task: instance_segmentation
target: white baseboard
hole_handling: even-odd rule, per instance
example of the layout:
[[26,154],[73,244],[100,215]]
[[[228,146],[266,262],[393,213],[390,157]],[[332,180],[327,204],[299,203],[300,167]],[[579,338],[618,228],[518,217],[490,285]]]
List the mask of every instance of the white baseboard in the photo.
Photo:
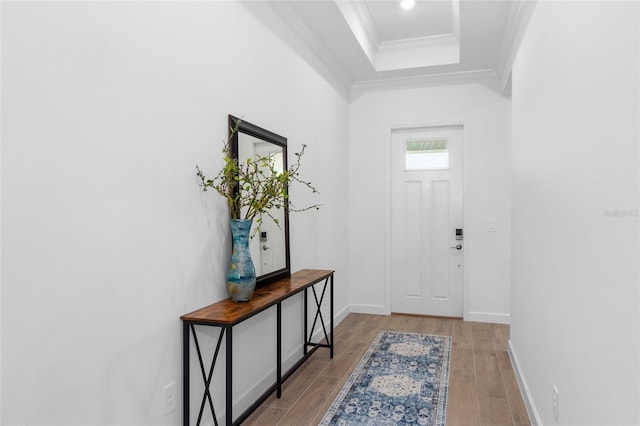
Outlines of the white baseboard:
[[335,323],[334,326],[338,325],[350,312],[349,306],[346,306],[346,307],[335,315],[335,320],[334,318]]
[[510,324],[510,314],[500,313],[485,312],[469,311],[464,316],[464,321],[484,322],[491,323]]
[[379,315],[386,315],[388,314],[386,306],[382,305],[371,305],[353,304],[348,306],[351,313],[357,313],[372,314]]
[[529,418],[530,422],[532,426],[542,426],[542,422],[537,410],[523,373],[519,363],[511,340],[508,341],[508,353],[514,368],[514,372],[520,389]]
[[[469,321],[483,322],[505,324],[510,324],[510,314],[500,313],[470,311],[464,316],[464,320]],[[349,307],[350,312],[355,313],[359,313],[381,315],[387,315],[390,313],[385,305],[350,304]]]

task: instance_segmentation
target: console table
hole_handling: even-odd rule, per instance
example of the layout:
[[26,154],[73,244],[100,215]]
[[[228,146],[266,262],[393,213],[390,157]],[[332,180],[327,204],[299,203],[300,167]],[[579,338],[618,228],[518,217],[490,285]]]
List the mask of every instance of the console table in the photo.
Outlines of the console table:
[[[200,424],[205,405],[208,403],[216,426],[218,422],[209,389],[215,365],[223,338],[226,334],[225,409],[226,425],[230,426],[242,423],[275,389],[278,399],[281,395],[283,382],[320,347],[329,348],[332,359],[334,350],[333,327],[333,301],[334,297],[333,282],[334,270],[313,270],[307,269],[295,273],[287,278],[256,289],[252,298],[249,302],[234,303],[230,298],[181,316],[183,324],[183,426],[190,426],[190,336],[193,337],[204,385],[204,393],[202,397],[196,426]],[[232,399],[233,327],[275,305],[277,310],[277,366],[276,382],[271,386],[244,412],[234,422],[232,412]],[[303,357],[288,371],[282,374],[281,322],[281,302],[301,292],[304,294],[304,332]],[[196,325],[220,327],[220,333],[208,372],[206,371],[196,332]],[[309,332],[308,321],[307,292],[311,288],[316,306],[314,320]],[[330,291],[330,324],[329,331],[321,310],[321,306],[328,287]],[[311,339],[318,320],[322,327],[326,343],[313,343]],[[315,284],[322,284],[319,298]]]

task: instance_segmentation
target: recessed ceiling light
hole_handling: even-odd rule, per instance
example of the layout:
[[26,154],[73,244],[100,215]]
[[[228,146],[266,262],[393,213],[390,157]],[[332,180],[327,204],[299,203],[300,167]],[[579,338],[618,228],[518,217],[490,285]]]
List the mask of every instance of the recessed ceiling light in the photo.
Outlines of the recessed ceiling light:
[[415,5],[415,0],[402,0],[401,3],[401,7],[406,10],[412,9]]

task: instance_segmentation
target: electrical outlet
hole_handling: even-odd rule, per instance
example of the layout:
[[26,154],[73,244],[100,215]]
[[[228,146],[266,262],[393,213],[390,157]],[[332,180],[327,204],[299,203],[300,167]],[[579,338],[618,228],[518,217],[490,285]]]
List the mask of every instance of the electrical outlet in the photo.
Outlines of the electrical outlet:
[[552,391],[552,408],[554,417],[557,422],[558,420],[558,416],[559,396],[559,392],[556,386],[554,385],[553,384]]
[[165,409],[165,414],[173,413],[176,409],[177,405],[176,382],[171,382],[164,387]]

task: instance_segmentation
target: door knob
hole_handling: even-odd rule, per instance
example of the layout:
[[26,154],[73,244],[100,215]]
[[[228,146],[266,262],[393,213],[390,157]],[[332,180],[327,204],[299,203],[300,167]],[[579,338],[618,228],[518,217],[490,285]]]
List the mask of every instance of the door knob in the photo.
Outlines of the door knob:
[[266,251],[267,250],[270,248],[271,247],[269,247],[265,245],[263,245],[262,249]]
[[450,246],[450,248],[454,248],[458,250],[461,250],[462,249],[462,245],[460,244],[458,244],[454,246]]

